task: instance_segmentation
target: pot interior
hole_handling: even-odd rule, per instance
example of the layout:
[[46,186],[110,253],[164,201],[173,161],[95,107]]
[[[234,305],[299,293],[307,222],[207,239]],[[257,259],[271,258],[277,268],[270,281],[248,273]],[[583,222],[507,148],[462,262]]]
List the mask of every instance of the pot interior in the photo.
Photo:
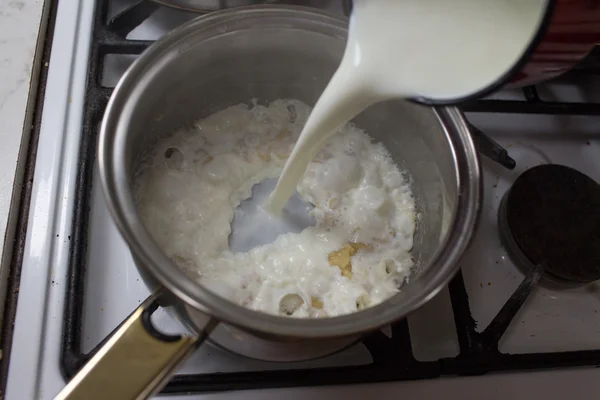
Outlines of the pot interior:
[[[312,107],[336,69],[344,50],[346,30],[344,21],[303,11],[281,13],[264,20],[264,12],[245,12],[230,13],[228,18],[213,17],[215,22],[196,20],[150,49],[128,72],[118,91],[123,101],[117,99],[110,107],[120,109],[112,138],[110,132],[102,141],[114,140],[125,160],[114,163],[122,166],[130,182],[140,156],[160,138],[226,107],[256,99],[264,103],[283,98],[299,99]],[[408,173],[417,205],[418,215],[413,254],[417,267],[410,283],[405,285],[400,293],[382,304],[356,314],[373,313],[373,325],[379,318],[388,320],[404,316],[430,297],[433,288],[427,286],[435,276],[446,282],[458,268],[434,261],[445,244],[458,209],[460,189],[457,150],[462,144],[455,128],[445,128],[442,121],[449,121],[448,110],[437,110],[405,101],[390,101],[373,106],[356,118],[354,122],[387,148],[401,169]],[[132,202],[131,187],[126,185],[123,199]],[[145,251],[133,245],[134,253]],[[174,264],[159,268],[177,268]],[[136,215],[128,219],[139,222]],[[108,129],[113,123],[104,121]]]

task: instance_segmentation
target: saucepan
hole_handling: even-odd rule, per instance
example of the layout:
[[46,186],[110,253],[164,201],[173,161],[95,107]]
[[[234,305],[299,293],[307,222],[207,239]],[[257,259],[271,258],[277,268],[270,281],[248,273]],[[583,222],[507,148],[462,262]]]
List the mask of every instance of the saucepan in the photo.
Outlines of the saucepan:
[[[457,108],[432,108],[405,101],[390,101],[373,106],[353,121],[385,145],[401,169],[409,173],[419,215],[412,253],[417,267],[412,278],[395,296],[380,304],[352,314],[332,318],[302,319],[274,316],[250,310],[224,299],[190,279],[160,250],[140,219],[132,193],[132,180],[139,156],[160,138],[218,110],[254,99],[265,102],[289,97],[313,105],[336,69],[345,48],[346,21],[312,9],[284,6],[259,6],[218,12],[198,18],[169,33],[154,44],[135,61],[118,84],[109,102],[100,131],[98,158],[102,187],[113,219],[129,247],[138,269],[153,294],[116,329],[104,345],[77,374],[57,398],[70,399],[116,398],[137,399],[155,393],[167,380],[172,370],[205,339],[238,354],[273,361],[299,360],[327,355],[351,344],[373,331],[405,317],[434,297],[458,271],[458,261],[473,236],[481,205],[481,181],[478,155],[463,115]],[[151,315],[158,306],[166,307],[189,328],[193,335],[172,336],[161,333],[152,324]]]
[[182,10],[202,13],[215,11],[235,7],[255,5],[263,3],[274,3],[278,0],[151,0],[154,2],[163,5]]

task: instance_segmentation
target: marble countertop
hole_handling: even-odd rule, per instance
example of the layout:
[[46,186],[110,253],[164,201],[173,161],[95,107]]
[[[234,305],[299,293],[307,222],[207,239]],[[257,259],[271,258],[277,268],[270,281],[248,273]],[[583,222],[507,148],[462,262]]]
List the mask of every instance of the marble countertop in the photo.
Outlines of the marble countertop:
[[32,76],[38,76],[34,73],[40,27],[44,27],[44,0],[0,0],[0,234],[3,244],[0,248],[0,256],[2,272],[6,270],[5,266],[10,257],[9,251],[12,247],[15,220],[26,153],[30,130],[33,107],[28,107],[31,92],[33,100],[38,87]]

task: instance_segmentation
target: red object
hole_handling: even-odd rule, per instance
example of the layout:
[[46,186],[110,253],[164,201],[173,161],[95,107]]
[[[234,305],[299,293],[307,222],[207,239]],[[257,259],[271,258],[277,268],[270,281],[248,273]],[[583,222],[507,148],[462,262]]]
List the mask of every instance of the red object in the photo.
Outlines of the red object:
[[538,83],[554,78],[572,68],[589,54],[596,44],[600,43],[600,0],[548,0],[548,10],[545,20],[537,37],[525,58],[525,64],[516,75],[511,77],[511,82],[506,86],[513,87],[521,87]]

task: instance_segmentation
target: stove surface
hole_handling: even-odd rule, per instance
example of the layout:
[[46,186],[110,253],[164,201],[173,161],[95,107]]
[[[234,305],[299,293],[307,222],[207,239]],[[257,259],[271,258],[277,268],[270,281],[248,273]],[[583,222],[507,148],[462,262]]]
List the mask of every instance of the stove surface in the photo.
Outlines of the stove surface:
[[[459,375],[474,375],[487,371],[543,369],[547,366],[600,365],[600,283],[568,288],[535,285],[497,344],[497,349],[488,354],[467,341],[485,337],[485,330],[526,277],[503,248],[498,228],[498,211],[501,199],[520,174],[537,165],[552,163],[573,167],[600,183],[600,94],[600,75],[580,73],[537,87],[538,105],[550,101],[598,104],[596,112],[564,114],[532,113],[525,105],[520,113],[491,113],[492,103],[465,106],[469,122],[503,146],[517,163],[512,171],[483,156],[484,201],[481,222],[471,247],[461,261],[462,273],[433,300],[393,328],[331,356],[303,363],[269,363],[237,356],[206,342],[177,370],[177,375],[212,375],[218,373],[257,373],[255,383],[223,380],[221,385],[204,381],[207,390],[183,398],[220,398],[238,396],[325,398],[333,395],[356,398],[374,394],[418,396],[424,398],[461,396],[467,387],[486,389],[487,398],[519,397],[515,387],[535,387],[536,394],[567,395],[557,381],[568,378],[600,391],[598,370],[561,370],[543,373],[495,374],[465,378],[442,377],[444,366]],[[139,275],[128,250],[112,222],[99,186],[93,156],[98,119],[110,90],[136,56],[132,54],[106,54],[101,69],[93,69],[88,87],[88,58],[98,56],[90,40],[96,7],[95,2],[75,1],[59,5],[39,146],[26,245],[23,260],[19,302],[14,329],[7,393],[7,399],[51,399],[64,385],[64,374],[82,361],[73,358],[77,353],[86,354],[99,344],[149,293]],[[357,389],[338,387],[314,387],[302,389],[290,388],[303,381],[306,370],[324,371],[323,367],[357,367],[347,379],[317,381],[315,385],[366,382],[358,373],[371,374],[368,369],[386,350],[385,343],[409,343],[402,351],[414,357],[414,370],[388,381],[438,377],[419,381],[361,386]],[[142,42],[155,39],[196,15],[159,6],[153,15],[127,34],[128,39]],[[185,329],[163,311],[155,312],[155,322],[164,332],[181,332]],[[140,1],[111,1],[107,17],[114,20]],[[506,91],[487,100],[526,100],[522,91]],[[311,2],[336,13],[343,14],[342,1]],[[379,372],[404,366],[395,363],[372,374],[375,382]],[[236,389],[283,387],[287,389],[234,391]],[[388,342],[386,338],[398,335],[410,341]],[[573,352],[557,361],[551,355],[557,352]],[[268,375],[268,371],[299,371],[281,375]],[[489,361],[506,362],[507,368],[499,368]],[[198,386],[179,385],[188,393]],[[95,72],[101,85],[94,87]],[[286,377],[278,385],[277,376]],[[502,358],[505,353],[517,358]],[[466,307],[466,313],[455,311]],[[540,357],[528,358],[534,352]]]

